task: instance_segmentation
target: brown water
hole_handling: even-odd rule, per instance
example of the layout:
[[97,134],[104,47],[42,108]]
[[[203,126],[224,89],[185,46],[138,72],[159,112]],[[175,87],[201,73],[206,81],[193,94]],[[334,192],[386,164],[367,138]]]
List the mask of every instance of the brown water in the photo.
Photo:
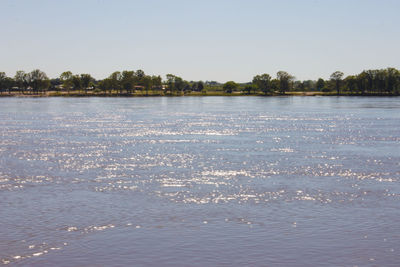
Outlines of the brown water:
[[307,266],[400,266],[400,98],[312,97],[184,97],[177,98],[0,98],[0,263],[21,266]]

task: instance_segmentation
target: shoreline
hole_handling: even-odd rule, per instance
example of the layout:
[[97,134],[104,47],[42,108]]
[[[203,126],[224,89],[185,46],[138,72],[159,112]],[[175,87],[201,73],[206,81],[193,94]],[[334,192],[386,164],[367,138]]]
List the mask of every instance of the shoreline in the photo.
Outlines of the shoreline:
[[51,91],[32,93],[34,92],[23,92],[16,91],[12,92],[1,92],[0,97],[174,97],[197,96],[207,97],[208,96],[249,96],[275,97],[296,96],[358,96],[367,97],[371,96],[376,97],[393,97],[400,96],[400,94],[379,93],[373,92],[368,92],[363,94],[352,92],[346,92],[338,94],[335,92],[307,91],[291,91],[283,93],[277,92],[269,94],[264,94],[260,92],[253,93],[237,92],[228,93],[221,91],[215,91],[197,92],[199,91],[166,93],[158,91],[150,91],[146,92],[138,91],[131,93],[121,93],[117,91],[107,92],[108,93],[88,91],[90,92],[74,91],[67,92],[63,91]]
[[241,92],[227,93],[223,92],[213,91],[205,93],[201,92],[196,92],[167,94],[156,92],[158,93],[152,92],[148,94],[140,93],[126,94],[128,93],[119,93],[115,92],[111,93],[96,93],[90,92],[86,93],[78,92],[71,92],[69,93],[65,92],[49,91],[47,92],[34,94],[32,93],[26,93],[14,92],[0,93],[0,97],[173,97],[196,96],[201,96],[205,97],[210,96],[256,96],[271,97],[294,96],[359,96],[368,97],[372,96],[377,97],[396,97],[400,96],[400,94],[374,93],[365,93],[363,94],[346,92],[346,93],[337,94],[333,92],[303,92],[299,91],[293,92],[267,94],[257,93],[250,93],[250,94]]
[[26,97],[30,98],[43,97],[135,97],[174,97],[197,96],[202,97],[215,96],[236,97],[240,96],[244,97],[249,96],[274,97],[299,96],[347,96],[352,97],[356,96],[365,97],[399,97],[400,94],[370,93],[359,94],[355,93],[344,93],[338,94],[331,92],[287,92],[283,94],[276,93],[272,94],[253,93],[247,94],[249,93],[235,92],[233,93],[215,92],[204,93],[200,92],[194,92],[178,94],[168,94],[152,93],[148,94],[138,93],[129,94],[123,93],[90,93],[72,92],[70,93],[62,92],[51,91],[49,92],[35,94],[31,93],[29,94],[17,92],[5,93],[0,93],[0,97],[19,97],[23,98]]

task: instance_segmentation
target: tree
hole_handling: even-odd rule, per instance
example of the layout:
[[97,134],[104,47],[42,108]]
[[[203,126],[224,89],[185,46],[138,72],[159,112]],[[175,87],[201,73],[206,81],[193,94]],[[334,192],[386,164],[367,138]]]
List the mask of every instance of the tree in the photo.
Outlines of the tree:
[[71,71],[65,71],[67,72],[63,72],[60,76],[60,81],[62,82],[63,88],[67,90],[68,94],[73,85],[72,79],[73,75]]
[[172,74],[168,74],[166,75],[167,79],[167,82],[168,88],[171,94],[175,91],[178,92],[182,92],[184,88],[185,84],[182,78],[174,75]]
[[248,84],[244,87],[244,91],[248,94],[252,93],[251,92],[252,89],[254,92],[255,92],[257,88],[254,84]]
[[55,91],[58,90],[58,86],[60,86],[62,84],[59,78],[52,78],[54,79],[50,79],[50,85],[49,90]]
[[9,92],[12,90],[15,85],[15,83],[14,79],[10,77],[6,77],[5,82],[6,90],[7,88]]
[[29,84],[32,88],[34,92],[42,91],[47,90],[47,89],[50,85],[50,81],[46,74],[38,69],[36,69],[34,70],[28,74],[28,78]]
[[144,71],[139,69],[139,70],[136,71],[136,76],[140,78],[146,77],[145,76],[145,72]]
[[123,71],[122,73],[121,84],[123,89],[126,90],[127,93],[131,93],[134,87],[135,83],[135,72],[133,71]]
[[204,88],[204,83],[201,81],[200,80],[197,84],[197,89],[198,91],[202,91]]
[[200,92],[201,91],[204,89],[204,83],[201,81],[197,81],[199,82],[192,82],[191,90],[194,91]]
[[284,94],[286,90],[287,91],[290,90],[291,83],[294,79],[295,77],[284,71],[281,71],[277,72],[277,78],[279,81],[279,89],[282,94]]
[[184,81],[183,88],[183,90],[186,94],[186,92],[190,92],[191,90],[191,86],[189,82],[188,81]]
[[305,87],[304,82],[300,81],[294,81],[293,84],[293,90],[296,91],[301,91],[301,92],[305,91]]
[[78,75],[73,75],[71,79],[72,79],[72,83],[74,90],[78,90],[78,91],[82,89],[82,84],[81,77]]
[[20,70],[18,71],[17,71],[14,77],[15,83],[16,85],[19,89],[21,93],[25,91],[28,85],[27,76],[27,75],[24,71]]
[[148,92],[149,90],[152,86],[152,80],[151,76],[145,75],[143,78],[143,86],[144,86],[146,91],[146,95],[148,95]]
[[325,81],[321,78],[319,78],[316,84],[316,88],[318,91],[322,91],[325,85]]
[[310,80],[305,80],[304,82],[303,80],[303,85],[304,91],[311,91],[315,90],[316,86],[316,81]]
[[2,92],[6,90],[8,86],[7,85],[7,78],[8,78],[5,72],[0,72],[0,91]]
[[384,69],[380,70],[375,70],[374,83],[374,90],[380,93],[382,93],[385,91],[386,87],[386,70],[382,70]]
[[106,78],[99,82],[98,86],[100,90],[102,90],[106,95],[107,91],[107,89],[108,91],[109,89],[111,94],[112,86],[112,82],[110,78]]
[[175,80],[174,82],[175,84],[175,88],[178,92],[182,92],[183,90],[185,85],[184,81],[181,77],[175,76]]
[[166,77],[167,81],[167,85],[168,89],[170,91],[171,95],[174,90],[174,80],[175,76],[172,74],[167,74]]
[[270,84],[271,80],[271,76],[268,74],[262,74],[260,75],[256,75],[253,79],[253,81],[252,81],[255,86],[265,94],[270,93],[271,91],[271,86]]
[[15,85],[14,79],[10,77],[6,76],[4,72],[0,72],[0,90],[1,92],[6,91],[11,92],[13,88]]
[[389,93],[393,93],[397,91],[397,94],[400,87],[400,71],[394,68],[388,68],[384,71],[386,71],[386,85],[385,87],[387,92]]
[[87,90],[91,84],[94,80],[90,74],[82,74],[80,75],[81,85],[83,89],[84,89],[86,94],[87,94]]
[[353,93],[357,91],[357,80],[356,76],[352,75],[349,75],[351,76],[348,76],[344,79],[345,87],[349,92],[353,92]]
[[343,76],[344,76],[343,72],[339,71],[335,71],[335,72],[331,74],[330,78],[334,83],[335,88],[337,93],[338,96],[340,92],[340,88]]
[[135,72],[134,79],[134,84],[141,86],[144,86],[144,78],[146,75],[144,71],[142,70],[138,70]]
[[238,84],[237,84],[233,81],[230,81],[226,82],[223,86],[224,91],[227,93],[232,93],[234,89],[235,90],[238,86]]
[[153,76],[151,77],[152,83],[152,88],[158,90],[162,90],[162,80],[161,76]]
[[117,71],[115,72],[114,72],[109,76],[110,82],[110,92],[113,89],[119,91],[121,94],[122,92],[122,88],[121,84],[122,76],[121,72]]
[[280,82],[278,79],[272,79],[270,84],[271,90],[272,92],[276,92],[275,91],[279,90],[279,86]]
[[366,71],[364,71],[357,75],[356,78],[358,91],[362,94],[363,94],[370,88],[368,88],[369,83],[368,79],[369,81],[368,75]]

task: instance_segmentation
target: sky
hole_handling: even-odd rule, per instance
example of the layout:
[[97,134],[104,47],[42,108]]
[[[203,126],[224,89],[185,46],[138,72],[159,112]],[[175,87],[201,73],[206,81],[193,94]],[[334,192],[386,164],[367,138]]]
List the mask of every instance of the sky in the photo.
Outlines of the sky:
[[164,76],[169,73],[180,76],[187,80],[203,80],[248,82],[257,74],[267,73],[274,77],[278,71],[285,70],[300,80],[327,78],[335,71],[340,70],[346,75],[356,74],[365,69],[374,69],[390,67],[400,68],[400,1],[394,0],[179,0],[0,0],[0,70],[13,77],[17,70],[30,71],[37,68],[45,71],[50,78],[55,78],[68,69],[76,74],[89,73],[97,79],[103,79],[115,71],[143,69],[147,74]]

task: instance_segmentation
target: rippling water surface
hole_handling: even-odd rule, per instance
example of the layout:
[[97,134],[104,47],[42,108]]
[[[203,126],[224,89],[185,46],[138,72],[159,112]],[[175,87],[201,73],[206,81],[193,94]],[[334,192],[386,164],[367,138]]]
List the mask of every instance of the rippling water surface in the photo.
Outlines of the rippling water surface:
[[255,266],[400,266],[400,98],[312,97],[186,97],[172,98],[0,98],[0,264],[24,266]]

